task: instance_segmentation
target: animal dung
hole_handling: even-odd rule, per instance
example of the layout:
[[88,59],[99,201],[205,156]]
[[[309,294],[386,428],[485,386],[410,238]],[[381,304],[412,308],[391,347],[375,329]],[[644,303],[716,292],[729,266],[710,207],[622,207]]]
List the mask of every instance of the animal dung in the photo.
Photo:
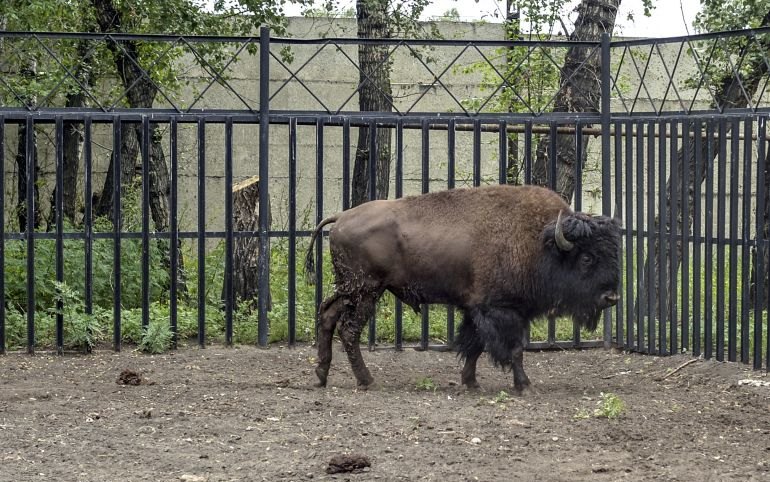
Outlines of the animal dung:
[[364,471],[364,469],[371,467],[371,462],[367,456],[363,455],[349,454],[351,455],[336,455],[332,457],[326,470],[327,474],[344,473],[358,473]]

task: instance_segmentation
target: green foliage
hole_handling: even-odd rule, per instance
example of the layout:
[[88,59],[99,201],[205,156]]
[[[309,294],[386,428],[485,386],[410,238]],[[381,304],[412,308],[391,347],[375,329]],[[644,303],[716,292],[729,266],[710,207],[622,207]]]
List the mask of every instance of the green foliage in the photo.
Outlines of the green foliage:
[[598,408],[594,409],[594,416],[601,418],[614,419],[620,417],[624,412],[626,407],[624,401],[614,393],[602,393],[600,395],[600,399],[597,403]]
[[168,323],[160,322],[150,323],[150,324],[142,330],[142,334],[141,341],[139,345],[139,349],[146,353],[155,354],[163,353],[170,347],[173,334]]
[[[123,52],[120,48],[112,50],[108,42],[9,38],[0,42],[0,59],[7,82],[17,94],[5,89],[0,90],[0,104],[17,105],[20,100],[47,96],[57,87],[57,92],[47,103],[52,106],[62,106],[66,94],[79,91],[80,87],[74,77],[82,78],[87,72],[93,85],[113,85],[111,90],[93,92],[98,96],[111,99],[123,93],[125,87],[116,85],[115,56]],[[117,14],[114,32],[195,35],[252,36],[262,24],[269,26],[275,35],[286,35],[287,21],[282,9],[288,4],[311,4],[311,0],[217,0],[212,3],[195,0],[138,1],[112,0],[111,4]],[[91,0],[7,0],[0,3],[0,18],[6,30],[18,31],[98,32],[97,12]],[[180,71],[182,56],[189,56],[205,70],[221,72],[230,60],[235,44],[222,42],[195,43],[193,55],[190,47],[182,43],[135,41],[138,63],[149,73],[150,79],[173,96],[182,88]],[[34,64],[36,72],[33,76],[23,74],[23,70]],[[258,43],[252,42],[246,48],[249,53],[256,54]],[[122,106],[127,105],[124,97]]]
[[[760,33],[753,38],[741,36],[695,42],[690,52],[699,58],[703,69],[706,85],[716,86],[733,76],[733,69],[737,69],[741,75],[749,74],[753,64],[761,64],[764,51],[770,39],[770,35]],[[700,33],[762,27],[763,20],[770,12],[770,0],[701,0],[701,10],[696,16],[693,27]],[[698,76],[687,80],[686,85],[691,88],[696,87],[702,79]],[[738,55],[745,55],[743,62],[738,62]]]
[[424,391],[431,391],[435,392],[437,390],[438,386],[434,380],[430,377],[425,377],[418,380],[415,384],[416,389]]
[[504,403],[510,400],[511,398],[509,394],[506,391],[502,390],[494,397],[493,401],[496,403]]

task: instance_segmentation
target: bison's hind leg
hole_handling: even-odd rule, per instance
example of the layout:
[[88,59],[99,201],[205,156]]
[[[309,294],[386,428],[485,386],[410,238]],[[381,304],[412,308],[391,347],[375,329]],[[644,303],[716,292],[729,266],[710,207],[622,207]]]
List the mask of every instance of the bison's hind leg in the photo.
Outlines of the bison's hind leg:
[[370,317],[374,315],[377,301],[382,291],[362,293],[357,297],[355,304],[355,309],[346,311],[340,319],[338,325],[338,332],[342,341],[359,388],[365,389],[372,384],[373,379],[363,359],[360,349],[360,337],[364,324]]
[[332,340],[335,327],[346,308],[344,300],[340,295],[335,293],[334,295],[323,302],[319,308],[318,323],[318,337],[317,341],[318,349],[316,374],[319,380],[317,387],[325,387],[332,358]]
[[477,361],[484,349],[484,345],[475,327],[472,317],[465,312],[454,346],[457,351],[460,358],[465,360],[461,376],[461,383],[470,389],[478,389],[479,385],[476,379],[476,371]]

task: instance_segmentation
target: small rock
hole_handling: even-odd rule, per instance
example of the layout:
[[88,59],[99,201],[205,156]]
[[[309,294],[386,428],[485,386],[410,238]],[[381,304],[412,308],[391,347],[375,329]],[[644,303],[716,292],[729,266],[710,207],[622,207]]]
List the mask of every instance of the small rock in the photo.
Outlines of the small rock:
[[206,478],[202,476],[195,475],[189,474],[185,474],[181,476],[180,475],[179,479],[186,482],[205,482]]
[[471,439],[471,443],[477,445],[481,443],[481,439],[477,437],[475,437]]

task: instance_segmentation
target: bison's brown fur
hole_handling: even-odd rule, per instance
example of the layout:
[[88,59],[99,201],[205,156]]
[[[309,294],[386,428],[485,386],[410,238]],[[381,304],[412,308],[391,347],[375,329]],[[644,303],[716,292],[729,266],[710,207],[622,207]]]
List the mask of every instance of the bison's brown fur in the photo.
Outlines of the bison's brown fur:
[[[417,311],[422,303],[449,304],[464,311],[464,319],[458,342],[466,362],[463,372],[463,383],[475,387],[475,363],[485,346],[497,363],[513,367],[515,387],[520,389],[529,384],[521,364],[525,331],[532,318],[550,311],[574,314],[587,326],[599,316],[594,305],[611,304],[616,295],[617,273],[602,275],[597,300],[577,300],[579,306],[570,306],[569,294],[548,292],[563,289],[560,270],[578,270],[579,261],[571,259],[588,248],[595,252],[591,256],[609,258],[610,270],[617,270],[618,234],[607,237],[600,231],[613,223],[574,212],[555,192],[539,187],[488,186],[479,188],[451,190],[393,200],[372,201],[326,219],[319,224],[313,234],[314,238],[325,224],[335,223],[329,236],[335,277],[335,292],[320,306],[318,324],[318,366],[316,370],[321,385],[325,385],[331,360],[331,340],[336,326],[344,345],[359,385],[366,387],[373,381],[360,353],[359,338],[364,323],[372,314],[379,298],[386,289]],[[564,254],[554,246],[555,221],[561,212],[565,220],[562,224],[576,249]],[[309,274],[313,272],[312,243],[305,263]],[[588,231],[589,237],[581,236],[580,230]]]

